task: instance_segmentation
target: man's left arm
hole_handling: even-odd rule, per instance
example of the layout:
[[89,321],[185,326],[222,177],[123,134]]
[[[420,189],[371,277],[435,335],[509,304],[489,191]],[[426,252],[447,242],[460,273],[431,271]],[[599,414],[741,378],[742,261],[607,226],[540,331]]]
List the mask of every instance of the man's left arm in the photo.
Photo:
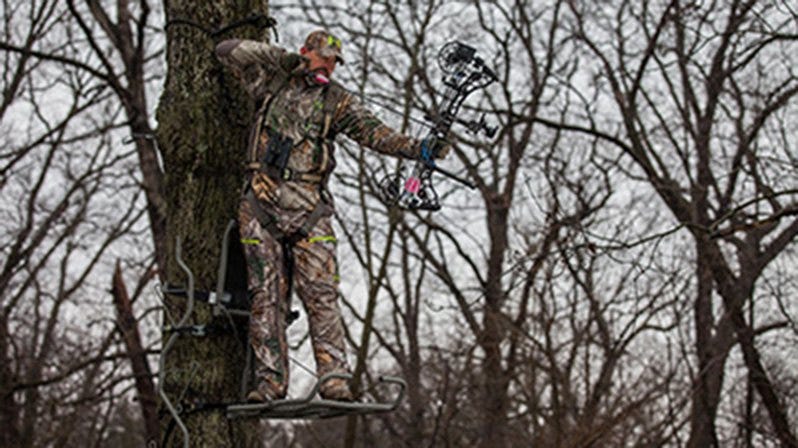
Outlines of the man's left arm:
[[339,101],[334,118],[334,126],[337,132],[342,132],[356,142],[371,149],[387,155],[402,157],[410,159],[419,158],[421,142],[417,139],[403,135],[385,124],[363,105],[361,101],[353,95],[348,93],[343,93]]

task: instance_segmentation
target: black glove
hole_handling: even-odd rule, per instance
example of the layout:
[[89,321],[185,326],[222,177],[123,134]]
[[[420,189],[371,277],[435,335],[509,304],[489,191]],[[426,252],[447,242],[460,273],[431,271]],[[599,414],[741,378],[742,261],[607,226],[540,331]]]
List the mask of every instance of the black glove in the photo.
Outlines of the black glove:
[[289,73],[297,69],[303,62],[307,61],[307,58],[297,53],[287,52],[281,56],[279,62],[283,70]]

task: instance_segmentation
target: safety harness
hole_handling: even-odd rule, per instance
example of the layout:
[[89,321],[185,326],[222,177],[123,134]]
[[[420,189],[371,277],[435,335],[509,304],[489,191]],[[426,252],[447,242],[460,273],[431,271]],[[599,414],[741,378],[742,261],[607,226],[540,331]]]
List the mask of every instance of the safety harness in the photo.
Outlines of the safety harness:
[[[334,135],[332,128],[332,120],[336,105],[333,101],[328,101],[329,84],[324,86],[321,94],[323,118],[323,125],[316,142],[321,154],[317,172],[296,172],[287,166],[295,144],[292,139],[269,127],[264,130],[269,135],[264,158],[258,159],[259,139],[273,103],[278,96],[290,83],[292,76],[296,76],[296,71],[283,74],[277,82],[272,95],[265,99],[257,114],[256,122],[248,155],[247,170],[249,174],[244,196],[261,226],[279,242],[283,251],[284,270],[288,284],[287,299],[291,296],[295,263],[293,251],[294,246],[309,235],[320,219],[332,215],[334,211],[325,187],[335,163],[332,156]],[[285,182],[304,182],[318,185],[320,199],[301,227],[292,233],[283,232],[278,225],[279,218],[267,212],[259,202],[253,190],[251,179],[257,173],[263,173],[279,184]]]

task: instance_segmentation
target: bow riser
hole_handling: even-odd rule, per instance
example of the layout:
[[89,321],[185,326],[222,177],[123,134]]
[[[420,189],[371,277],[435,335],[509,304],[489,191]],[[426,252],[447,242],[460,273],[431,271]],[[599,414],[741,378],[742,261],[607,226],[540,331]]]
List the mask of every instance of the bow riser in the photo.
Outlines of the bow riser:
[[394,177],[385,177],[379,184],[383,197],[387,203],[407,209],[422,210],[437,210],[441,208],[437,193],[432,184],[432,172],[437,172],[470,188],[476,188],[473,183],[437,166],[435,161],[442,146],[438,142],[445,142],[453,123],[461,123],[472,133],[482,132],[491,137],[496,134],[497,128],[488,126],[483,115],[479,121],[462,119],[457,116],[466,99],[471,93],[484,88],[497,80],[495,73],[486,66],[482,60],[476,56],[476,49],[458,42],[451,42],[443,47],[439,53],[438,62],[445,75],[443,81],[445,89],[439,111],[435,116],[425,116],[427,120],[432,122],[432,128],[429,133],[422,141],[421,154],[410,175],[405,179],[400,172]]

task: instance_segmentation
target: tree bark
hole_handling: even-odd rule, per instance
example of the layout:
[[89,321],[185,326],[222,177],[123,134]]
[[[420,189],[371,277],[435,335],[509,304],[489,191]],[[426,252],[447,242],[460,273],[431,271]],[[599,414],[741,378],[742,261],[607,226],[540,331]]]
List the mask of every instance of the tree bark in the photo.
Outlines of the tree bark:
[[[236,37],[267,40],[269,30],[250,26],[238,27],[218,36],[212,36],[201,28],[213,30],[255,14],[267,14],[267,0],[199,2],[188,0],[164,0],[167,23],[167,78],[157,112],[159,126],[157,134],[166,169],[167,246],[171,255],[178,237],[182,241],[183,257],[194,276],[197,289],[214,290],[221,242],[227,223],[236,216],[243,171],[247,129],[252,115],[252,105],[231,75],[223,69],[214,56],[215,39]],[[260,446],[257,421],[242,422],[225,418],[224,411],[204,409],[200,406],[240,400],[240,386],[248,342],[245,322],[238,322],[234,331],[230,328],[201,337],[187,335],[179,336],[165,359],[164,390],[174,404],[181,396],[185,412],[180,416],[190,432],[190,446],[237,447]],[[161,428],[162,446],[183,446],[183,437],[169,413],[162,412]],[[227,317],[214,315],[209,307],[198,304],[189,322],[195,325],[212,325],[225,328],[230,321]],[[187,283],[185,276],[172,256],[166,266],[166,277],[170,283]],[[177,320],[185,313],[186,300],[167,296],[167,311]],[[245,277],[247,272],[234,272],[229,275]],[[165,332],[164,342],[171,336]]]

